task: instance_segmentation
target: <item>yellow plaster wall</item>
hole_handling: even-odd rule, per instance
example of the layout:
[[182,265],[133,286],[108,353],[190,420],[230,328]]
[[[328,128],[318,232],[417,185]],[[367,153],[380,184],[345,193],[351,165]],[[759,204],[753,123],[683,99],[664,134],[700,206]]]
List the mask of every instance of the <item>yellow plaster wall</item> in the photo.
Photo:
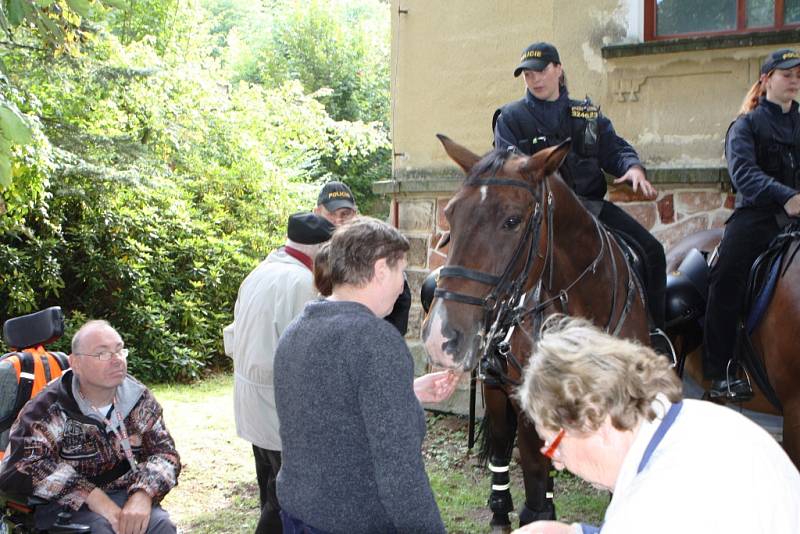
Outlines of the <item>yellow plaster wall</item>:
[[523,48],[534,41],[546,40],[558,47],[573,99],[589,94],[613,122],[617,131],[637,148],[648,166],[698,167],[723,165],[722,143],[727,126],[733,118],[748,87],[756,79],[761,58],[776,46],[739,48],[649,55],[603,60],[600,48],[606,44],[619,44],[626,38],[628,1],[613,0],[392,0],[392,70],[394,177],[402,179],[452,168],[434,135],[439,131],[481,154],[491,148],[491,116],[497,107],[523,95],[523,82],[512,74]]

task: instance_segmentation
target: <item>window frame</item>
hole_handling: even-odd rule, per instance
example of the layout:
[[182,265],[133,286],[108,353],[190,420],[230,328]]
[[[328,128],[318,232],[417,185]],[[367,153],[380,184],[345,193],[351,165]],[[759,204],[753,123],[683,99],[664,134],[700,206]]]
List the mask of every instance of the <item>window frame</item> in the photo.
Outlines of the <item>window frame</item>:
[[666,35],[656,35],[656,28],[657,0],[644,0],[644,42],[670,40],[681,38],[688,38],[742,34],[760,32],[770,32],[800,28],[800,22],[791,24],[784,24],[784,10],[785,4],[784,0],[774,0],[774,20],[772,26],[752,27],[746,27],[746,0],[737,0],[737,12],[736,19],[737,25],[735,29],[729,30],[690,32]]

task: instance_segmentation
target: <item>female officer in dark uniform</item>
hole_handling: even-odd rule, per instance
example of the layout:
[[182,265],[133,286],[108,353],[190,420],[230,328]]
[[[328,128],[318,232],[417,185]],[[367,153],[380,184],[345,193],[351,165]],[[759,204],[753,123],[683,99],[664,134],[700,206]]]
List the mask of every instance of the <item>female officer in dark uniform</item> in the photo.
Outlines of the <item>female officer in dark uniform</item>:
[[657,192],[645,177],[644,169],[635,150],[623,139],[617,135],[609,119],[601,115],[589,100],[576,101],[569,98],[562,66],[556,48],[547,42],[533,43],[524,50],[520,63],[514,71],[515,78],[522,73],[527,90],[524,98],[506,105],[495,112],[493,128],[496,148],[515,147],[527,155],[557,144],[568,138],[572,139],[571,149],[560,171],[562,177],[581,199],[586,207],[606,225],[631,237],[644,251],[647,270],[647,297],[655,328],[664,329],[664,300],[666,265],[663,247],[650,233],[622,209],[603,199],[607,189],[603,171],[617,177],[614,183],[629,182],[634,191],[641,191],[646,198],[655,198]]
[[751,266],[791,217],[800,216],[800,204],[798,163],[800,159],[800,116],[796,99],[800,86],[800,54],[789,48],[771,53],[763,63],[759,80],[753,85],[745,98],[739,115],[728,131],[725,150],[729,173],[736,192],[735,211],[726,223],[717,263],[712,269],[706,320],[704,345],[705,349],[704,372],[707,378],[712,380],[710,397],[736,400],[751,395],[748,383],[733,376],[728,380],[726,369],[735,347],[737,322],[743,311],[746,284]]

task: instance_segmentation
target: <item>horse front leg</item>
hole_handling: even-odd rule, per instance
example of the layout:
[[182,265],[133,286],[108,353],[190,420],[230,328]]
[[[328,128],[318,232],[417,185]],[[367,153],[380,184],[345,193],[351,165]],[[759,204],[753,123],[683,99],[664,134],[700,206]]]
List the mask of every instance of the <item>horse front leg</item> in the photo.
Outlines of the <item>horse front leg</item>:
[[516,429],[516,416],[505,392],[498,386],[484,386],[484,396],[486,405],[482,435],[481,457],[488,459],[488,464],[491,474],[491,491],[488,504],[492,512],[490,524],[492,534],[506,534],[511,532],[511,524],[509,514],[514,509],[510,488],[510,476],[509,467]]
[[522,468],[526,499],[525,504],[519,515],[520,519],[520,526],[539,520],[556,520],[556,513],[553,499],[554,481],[550,475],[551,467],[550,460],[541,454],[540,450],[544,443],[537,433],[534,426],[524,414],[519,414],[518,423],[517,441],[520,455],[520,464]]

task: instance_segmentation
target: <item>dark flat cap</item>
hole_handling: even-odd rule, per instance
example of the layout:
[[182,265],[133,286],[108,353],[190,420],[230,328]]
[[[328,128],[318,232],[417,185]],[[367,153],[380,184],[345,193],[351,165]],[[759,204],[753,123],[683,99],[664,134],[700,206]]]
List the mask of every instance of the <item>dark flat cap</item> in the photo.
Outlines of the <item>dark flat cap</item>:
[[317,244],[325,242],[330,239],[335,227],[326,219],[313,213],[303,212],[299,212],[289,216],[287,234],[289,239],[295,243],[304,244]]

